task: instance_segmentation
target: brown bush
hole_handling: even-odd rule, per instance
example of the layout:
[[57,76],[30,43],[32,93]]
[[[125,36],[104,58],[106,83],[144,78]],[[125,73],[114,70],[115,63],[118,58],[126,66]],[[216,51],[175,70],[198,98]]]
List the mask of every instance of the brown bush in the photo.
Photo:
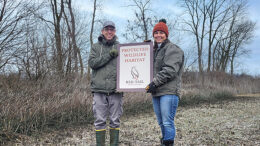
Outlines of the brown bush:
[[247,75],[241,74],[243,75],[236,75],[232,76],[229,74],[222,72],[216,72],[204,73],[204,84],[200,79],[199,74],[196,72],[185,72],[182,77],[183,83],[184,94],[190,91],[191,89],[193,93],[195,89],[196,90],[200,90],[202,89],[204,90],[219,91],[223,90],[228,91],[234,94],[253,93],[259,93],[260,91],[260,78],[258,77],[254,77]]
[[9,78],[1,79],[0,98],[0,115],[1,119],[0,123],[0,128],[4,133],[17,133],[30,135],[34,132],[38,132],[44,129],[49,128],[58,128],[63,126],[67,124],[76,123],[89,122],[89,119],[91,119],[91,102],[91,96],[88,84],[86,80],[76,79],[72,82],[71,81],[61,80],[47,79],[43,81],[39,82],[29,83],[31,81],[23,80],[15,80],[15,85],[16,86],[12,86],[13,82],[9,82]]

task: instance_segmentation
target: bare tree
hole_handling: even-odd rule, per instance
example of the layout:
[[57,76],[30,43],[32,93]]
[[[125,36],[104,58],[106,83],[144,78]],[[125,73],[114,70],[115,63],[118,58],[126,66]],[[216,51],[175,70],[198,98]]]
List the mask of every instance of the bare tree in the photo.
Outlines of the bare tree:
[[90,45],[92,49],[93,43],[93,36],[95,21],[96,16],[97,4],[97,0],[94,0],[93,4],[93,8],[92,19],[91,23],[90,38]]
[[234,62],[235,58],[239,57],[240,56],[248,53],[248,50],[244,49],[243,50],[243,45],[244,45],[250,42],[250,41],[253,37],[253,31],[254,33],[256,23],[253,22],[249,20],[248,20],[244,22],[243,22],[235,27],[234,38],[235,38],[233,44],[234,42],[233,47],[231,55],[230,64],[230,72],[232,76],[234,72]]
[[34,17],[30,16],[25,19],[24,24],[24,30],[23,30],[25,33],[23,37],[23,41],[22,45],[19,46],[20,48],[19,52],[15,55],[13,60],[15,60],[12,66],[17,65],[15,66],[19,71],[19,73],[23,75],[22,76],[27,78],[31,80],[36,80],[45,78],[45,77],[49,71],[49,62],[50,60],[48,56],[48,45],[45,32],[41,29],[43,26],[41,22],[34,18]]
[[220,71],[226,71],[229,63],[230,63],[230,69],[231,74],[233,74],[234,68],[234,61],[235,57],[237,57],[247,53],[248,51],[244,49],[243,50],[243,45],[250,41],[250,40],[253,36],[253,32],[255,29],[255,23],[248,19],[246,13],[246,8],[247,1],[239,1],[241,2],[234,3],[232,4],[231,13],[230,12],[231,20],[226,23],[221,32],[221,35],[218,36],[218,39],[217,54],[214,54],[214,59],[216,63],[216,66],[214,63],[215,70]]
[[55,35],[55,41],[57,53],[57,69],[59,76],[63,76],[63,54],[61,34],[61,24],[62,16],[64,12],[64,1],[62,0],[60,0],[58,3],[57,0],[50,0],[51,7],[52,11],[53,22]]
[[[51,14],[53,21],[49,20],[44,17],[46,17],[45,14],[42,14],[42,15],[37,11],[38,12],[33,12],[35,16],[41,20],[46,23],[47,27],[54,32],[54,40],[55,46],[51,46],[54,51],[54,58],[53,58],[56,62],[57,68],[56,66],[56,70],[59,76],[62,77],[64,74],[64,66],[63,68],[64,62],[63,50],[62,41],[62,20],[64,12],[64,2],[65,1],[61,0],[59,2],[56,0],[47,0],[49,1],[44,1],[44,2],[49,4],[50,7],[46,6],[46,7],[51,9]],[[51,26],[48,25],[51,24]]]
[[211,67],[212,63],[211,64],[212,58],[212,49],[214,53],[214,46],[215,40],[220,28],[230,19],[228,16],[231,7],[224,8],[222,7],[225,7],[225,1],[227,0],[213,0],[215,1],[210,1],[207,7],[207,12],[206,12],[209,17],[208,24],[209,22],[208,35],[208,63],[207,72],[211,71]]
[[21,45],[23,38],[24,33],[23,24],[23,20],[29,15],[31,14],[26,11],[26,7],[31,2],[23,2],[20,0],[11,0],[13,1],[7,0],[1,0],[0,3],[0,69],[4,67],[7,63],[9,63],[12,58],[19,52],[19,45]]
[[135,18],[132,23],[132,21],[128,20],[128,23],[126,33],[123,34],[123,35],[126,39],[130,39],[135,41],[140,40],[138,41],[148,40],[151,36],[150,28],[153,26],[152,23],[154,19],[151,14],[152,12],[150,7],[152,0],[131,0],[132,4],[128,5],[128,7],[132,7],[136,8],[134,14],[135,12]]
[[[92,49],[93,43],[93,36],[94,28],[96,13],[97,5],[96,1],[97,3],[97,0],[94,0],[93,5],[93,11],[91,24],[90,37],[90,49]],[[87,72],[87,79],[90,80],[90,68],[88,65]]]
[[203,71],[202,55],[203,47],[206,33],[205,26],[206,28],[207,13],[207,9],[206,0],[183,0],[183,6],[187,12],[190,19],[184,20],[184,22],[188,27],[189,28],[185,30],[190,32],[195,36],[196,40],[197,51],[199,71],[201,75]]
[[[71,47],[72,46],[73,51],[74,69],[73,69],[77,74],[78,70],[78,60],[80,64],[80,69],[81,77],[83,74],[83,63],[80,50],[79,49],[76,40],[76,25],[75,18],[72,6],[71,0],[65,0],[66,5],[69,12],[70,20],[69,19],[64,10],[64,15],[68,30],[69,36],[71,40],[71,42],[69,46],[69,50],[71,50],[70,46]],[[71,57],[71,56],[69,56],[70,59],[67,59],[71,61]],[[67,71],[69,68],[72,69],[70,68],[72,67],[67,67]],[[71,63],[68,63],[68,65],[70,64],[71,66]]]
[[[52,55],[52,60],[54,61],[51,66],[52,66],[52,73],[56,73],[61,77],[65,75],[71,75],[74,73],[78,74],[79,70],[81,76],[83,76],[84,70],[82,51],[87,48],[86,45],[88,41],[86,41],[88,37],[86,32],[87,28],[86,16],[81,12],[76,10],[74,6],[72,0],[59,0],[61,1],[53,0],[44,1],[44,6],[43,4],[41,10],[34,12],[34,16],[39,19],[42,20],[42,24],[47,28],[48,36],[47,34],[48,43],[52,47],[48,47],[51,51],[50,55]],[[48,10],[51,9],[51,11]]]
[[29,79],[40,79],[48,73],[53,74],[57,74],[61,77],[68,74],[81,72],[80,73],[82,77],[84,71],[83,60],[81,53],[82,50],[87,48],[86,44],[88,37],[86,31],[87,29],[85,20],[82,15],[83,13],[76,11],[72,5],[72,0],[54,0],[42,1],[42,3],[32,1],[16,0],[12,1],[6,0],[2,0],[0,3],[0,60],[0,68],[2,68],[9,63],[14,69],[15,67],[20,71],[24,71],[26,75]]
[[[225,71],[231,59],[232,53],[236,52],[234,48],[234,43],[241,44],[236,41],[241,41],[236,33],[238,32],[233,29],[237,28],[241,18],[246,14],[246,10],[247,0],[242,0],[238,1],[232,0],[216,0],[212,1],[208,0],[182,0],[184,9],[186,10],[188,17],[183,20],[187,27],[185,31],[192,33],[196,40],[198,64],[200,74],[204,73],[203,72],[203,59],[204,61],[203,54],[205,54],[208,56],[207,61],[207,70],[208,72],[212,70]],[[250,27],[254,27],[251,24]],[[253,32],[253,29],[249,30]],[[242,42],[246,40],[244,39]]]

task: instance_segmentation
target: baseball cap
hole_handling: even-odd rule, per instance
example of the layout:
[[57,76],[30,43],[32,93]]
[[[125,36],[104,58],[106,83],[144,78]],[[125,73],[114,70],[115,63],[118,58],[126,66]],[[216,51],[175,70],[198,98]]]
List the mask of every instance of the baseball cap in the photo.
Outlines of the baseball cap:
[[106,26],[111,26],[115,28],[115,26],[114,22],[110,21],[105,21],[103,24],[103,28],[108,27]]

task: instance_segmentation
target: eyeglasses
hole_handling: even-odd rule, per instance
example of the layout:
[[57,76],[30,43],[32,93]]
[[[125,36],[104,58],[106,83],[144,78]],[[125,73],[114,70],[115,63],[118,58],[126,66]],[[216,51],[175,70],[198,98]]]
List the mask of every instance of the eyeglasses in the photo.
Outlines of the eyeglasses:
[[104,31],[108,32],[109,31],[114,32],[115,30],[115,28],[104,28]]

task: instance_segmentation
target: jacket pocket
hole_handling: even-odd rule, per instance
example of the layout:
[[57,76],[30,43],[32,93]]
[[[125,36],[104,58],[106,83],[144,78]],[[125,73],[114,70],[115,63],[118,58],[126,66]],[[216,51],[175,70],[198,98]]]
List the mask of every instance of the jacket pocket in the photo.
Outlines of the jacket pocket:
[[155,62],[154,66],[155,64],[155,68],[156,72],[159,72],[161,70],[163,62],[163,57],[162,56],[158,56],[157,58],[156,56]]

